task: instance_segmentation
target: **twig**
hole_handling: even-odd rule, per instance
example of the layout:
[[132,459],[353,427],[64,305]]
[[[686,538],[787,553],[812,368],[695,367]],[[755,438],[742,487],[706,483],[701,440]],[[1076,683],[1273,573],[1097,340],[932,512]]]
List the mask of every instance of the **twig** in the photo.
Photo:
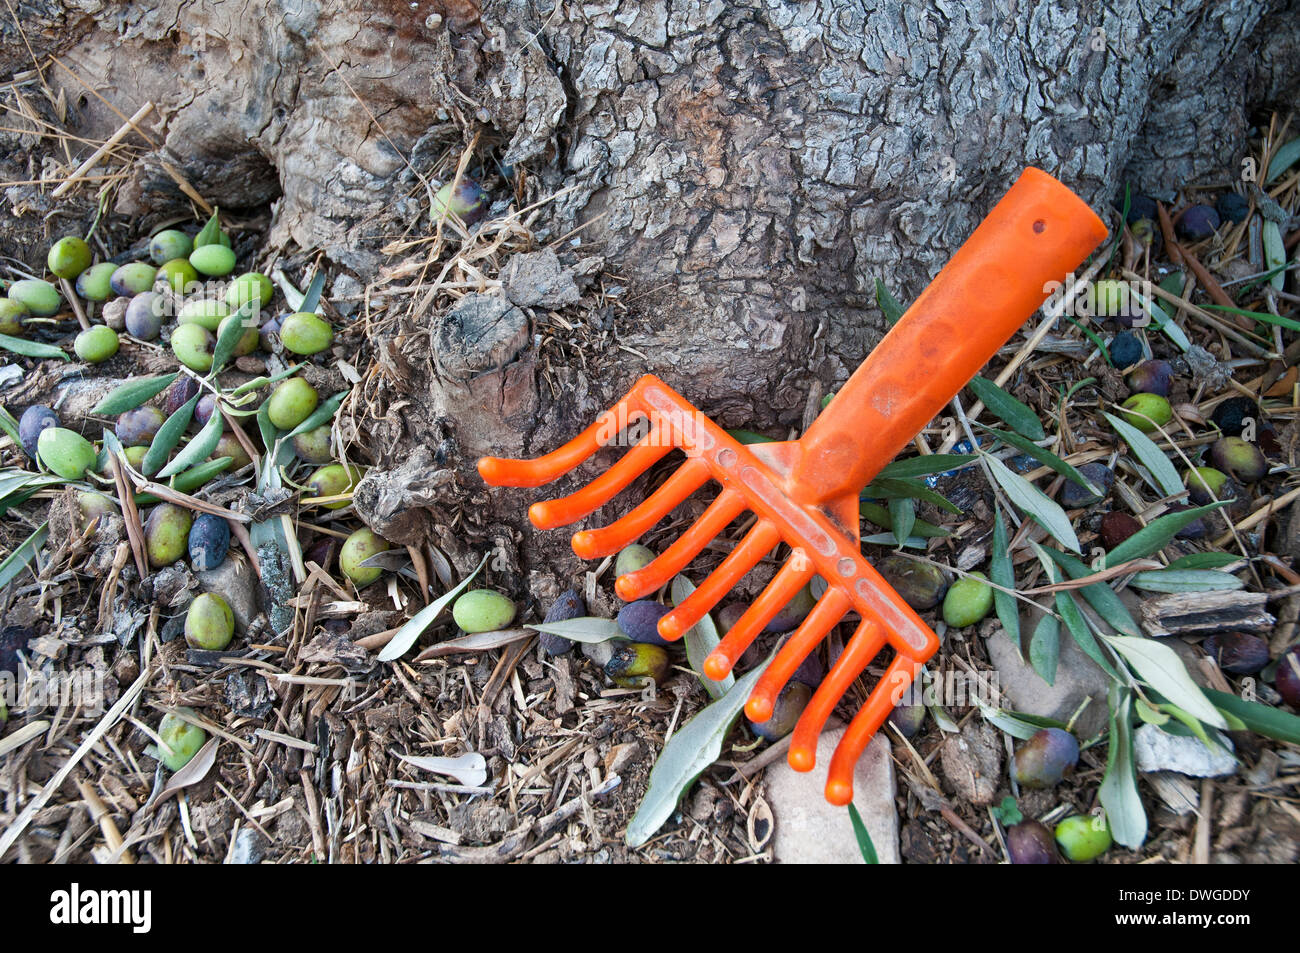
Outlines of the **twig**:
[[124,138],[133,130],[139,131],[136,126],[154,107],[153,102],[146,102],[132,117],[128,119],[89,157],[81,164],[65,182],[53,191],[52,197],[57,199],[62,197],[76,184],[75,180],[93,168]]

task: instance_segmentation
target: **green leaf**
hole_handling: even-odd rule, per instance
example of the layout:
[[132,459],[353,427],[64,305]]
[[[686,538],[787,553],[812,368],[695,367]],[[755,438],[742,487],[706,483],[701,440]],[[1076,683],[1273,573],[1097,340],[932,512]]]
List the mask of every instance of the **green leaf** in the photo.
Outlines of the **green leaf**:
[[214,412],[200,431],[157,475],[159,479],[168,478],[198,464],[210,455],[215,450],[224,430],[224,421],[219,412]]
[[486,553],[477,568],[454,588],[419,611],[400,628],[389,643],[382,649],[378,656],[380,661],[391,662],[401,657],[416,641],[423,632],[434,620],[469,584],[479,573],[492,554]]
[[889,512],[892,523],[892,531],[897,542],[900,547],[904,545],[909,537],[916,521],[916,515],[913,501],[909,498],[898,498],[889,501]]
[[214,208],[212,215],[194,239],[193,247],[197,249],[206,245],[215,244],[220,241],[221,228],[219,218],[219,208]]
[[1140,697],[1135,700],[1135,709],[1138,716],[1143,722],[1155,725],[1158,727],[1168,723],[1170,716],[1150,705]]
[[140,406],[170,386],[178,378],[179,372],[166,375],[135,379],[121,385],[110,392],[90,412],[96,415],[115,416]]
[[1143,305],[1151,317],[1151,326],[1165,333],[1181,351],[1186,352],[1190,349],[1191,343],[1185,333],[1155,301],[1148,299],[1141,295],[1135,287],[1131,287],[1130,292],[1133,298]]
[[141,472],[147,476],[151,476],[159,471],[169,455],[178,444],[185,430],[191,421],[194,409],[202,393],[196,393],[192,398],[170,416],[159,429],[141,464]]
[[596,617],[577,617],[569,620],[528,624],[523,627],[537,631],[564,637],[569,640],[589,644],[595,644],[616,639],[626,640],[627,636],[622,631],[615,620]]
[[896,548],[900,546],[904,547],[924,550],[927,546],[927,538],[920,535],[910,535],[900,544],[892,532],[886,532],[863,537],[859,542],[864,545],[874,545],[892,547]]
[[[1165,701],[1158,706],[1161,711],[1169,714],[1190,730],[1211,751],[1224,751],[1224,747],[1219,741],[1211,737],[1200,720],[1196,718],[1176,705]],[[1228,724],[1225,717],[1225,729]]]
[[1170,496],[1181,494],[1185,489],[1171,461],[1148,436],[1135,427],[1109,413],[1104,413],[1106,419],[1125,441],[1139,461],[1146,467],[1163,493]]
[[859,812],[854,803],[850,802],[848,806],[848,810],[854,832],[864,863],[871,865],[878,864],[879,860],[868,830]]
[[904,307],[889,291],[881,280],[877,278],[875,282],[876,301],[886,320],[887,324],[891,327],[899,321],[905,312]]
[[1050,718],[1011,711],[1006,709],[992,707],[975,698],[975,702],[983,718],[1001,730],[1020,740],[1027,740],[1041,729],[1051,727],[1066,729],[1066,723]]
[[978,458],[976,454],[931,454],[890,462],[880,472],[877,478],[893,478],[897,479],[912,478],[960,469],[975,462]]
[[1033,519],[1063,545],[1075,552],[1080,552],[1080,545],[1069,519],[1062,508],[1023,477],[1013,472],[995,457],[985,454],[985,459],[993,476],[1011,501]]
[[726,432],[736,440],[743,445],[749,445],[778,442],[774,439],[752,431],[743,429],[730,429]]
[[1168,568],[1184,570],[1189,569],[1216,569],[1244,561],[1242,556],[1229,553],[1221,552],[1204,552],[1189,554],[1169,562]]
[[0,348],[28,357],[69,361],[69,357],[62,349],[55,346],[4,334],[0,334]]
[[[990,572],[991,581],[996,585],[1011,590],[1016,589],[1013,563],[1010,554],[1006,528],[1000,510],[995,503],[995,515]],[[995,611],[1006,633],[1014,645],[1019,647],[1021,638],[1019,612],[1016,598],[1009,593],[994,587],[993,592]]]
[[1208,304],[1201,306],[1207,310],[1212,310],[1243,315],[1264,323],[1272,324],[1295,331],[1300,331],[1300,323],[1292,319],[1273,315],[1269,313],[1252,311],[1240,308]]
[[[887,509],[879,504],[871,501],[862,501],[859,505],[860,515],[872,523],[888,530],[893,530],[893,521]],[[946,529],[924,520],[916,518],[910,535],[917,537],[929,538],[946,537],[952,534]]]
[[1015,431],[1032,440],[1041,440],[1046,436],[1040,420],[1033,410],[992,382],[977,375],[969,382],[968,386],[993,414],[1010,426]]
[[[1141,637],[1141,631],[1124,603],[1105,580],[1082,587],[1078,591],[1105,622],[1118,632],[1135,637]],[[1093,575],[1093,571],[1079,559],[1054,549],[1045,549],[1048,555],[1063,568],[1069,577],[1076,580]]]
[[325,270],[321,269],[315,274],[304,295],[299,311],[304,312],[319,313],[319,306],[326,279]]
[[1265,184],[1270,184],[1278,178],[1300,158],[1300,137],[1285,143],[1276,150],[1270,161],[1266,177]]
[[4,587],[17,578],[32,560],[47,540],[49,534],[48,523],[43,523],[30,535],[11,553],[0,563],[0,588]]
[[263,375],[252,379],[226,393],[228,397],[237,397],[273,383],[278,382],[291,376],[301,368],[303,364],[295,364],[269,377]]
[[0,430],[3,430],[12,440],[15,446],[21,447],[22,443],[20,434],[18,421],[10,414],[6,408],[0,405]]
[[960,514],[961,510],[941,495],[932,490],[919,481],[908,479],[886,478],[878,477],[862,491],[862,496],[866,498],[876,497],[886,499],[905,498],[918,499],[932,504],[951,513]]
[[1106,640],[1128,663],[1144,682],[1166,699],[1205,723],[1221,728],[1226,728],[1226,722],[1188,674],[1181,659],[1170,647],[1151,639],[1109,635]]
[[214,347],[212,366],[207,375],[209,379],[214,378],[225,366],[233,355],[239,340],[250,327],[245,322],[252,317],[255,305],[249,301],[232,314],[239,320],[229,321],[222,327]]
[[[227,456],[222,456],[206,462],[177,475],[170,480],[170,486],[180,492],[189,493],[197,489],[218,474],[229,468],[234,458]],[[160,502],[160,498],[152,494],[136,494],[134,500],[138,506],[150,505]]]
[[[1286,250],[1280,228],[1277,222],[1265,218],[1262,229],[1262,237],[1264,264],[1268,269],[1284,269],[1287,263]],[[1279,270],[1269,279],[1272,287],[1277,291],[1284,290],[1286,276],[1283,270]]]
[[1050,685],[1054,685],[1059,656],[1059,623],[1053,615],[1044,615],[1039,621],[1031,637],[1029,652],[1030,663],[1038,675]]
[[1300,717],[1277,708],[1211,689],[1204,689],[1206,696],[1226,716],[1238,719],[1250,730],[1268,737],[1300,746]]
[[1109,740],[1106,771],[1099,793],[1101,803],[1105,811],[1113,839],[1122,845],[1134,849],[1140,847],[1146,836],[1148,823],[1137,787],[1132,741],[1130,717],[1131,693],[1123,690],[1116,684],[1112,684],[1108,692]]
[[1232,500],[1224,500],[1161,516],[1111,550],[1106,556],[1105,567],[1110,568],[1131,560],[1146,557],[1159,552],[1172,541],[1179,531],[1202,516],[1229,504]]
[[[688,661],[709,695],[715,699],[722,698],[735,682],[735,676],[729,673],[722,681],[714,681],[703,674],[703,662],[720,642],[718,631],[710,614],[706,612],[699,622],[684,634],[682,640],[685,644]],[[674,605],[680,605],[696,588],[685,576],[677,575],[672,581],[670,593]]]
[[1000,805],[989,808],[993,815],[1002,826],[1013,826],[1020,823],[1024,818],[1014,798],[1009,795],[1004,797]]
[[324,401],[305,419],[297,426],[284,435],[281,439],[287,441],[300,434],[304,433],[331,422],[350,390],[345,389],[333,395]]
[[1053,453],[1016,434],[992,428],[976,422],[977,425],[995,435],[999,439],[1029,455],[1041,463],[1092,493],[1099,496],[1104,495],[1102,491],[1094,485],[1078,470]]
[[699,775],[716,761],[721,754],[723,742],[740,714],[753,688],[771,661],[772,657],[738,680],[725,695],[702,710],[676,732],[668,741],[651,771],[647,793],[627,829],[624,842],[630,847],[638,847],[650,839],[671,815],[677,804]]
[[1199,592],[1240,589],[1245,585],[1242,581],[1231,574],[1212,569],[1163,569],[1138,572],[1131,578],[1130,583],[1133,587],[1147,591],[1167,593],[1188,592]]

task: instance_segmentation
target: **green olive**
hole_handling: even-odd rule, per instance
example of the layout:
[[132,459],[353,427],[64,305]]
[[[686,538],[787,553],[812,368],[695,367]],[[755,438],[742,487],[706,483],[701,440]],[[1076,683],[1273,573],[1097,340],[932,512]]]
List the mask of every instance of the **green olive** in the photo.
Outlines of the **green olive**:
[[192,516],[189,510],[173,504],[161,503],[154,507],[150,512],[144,526],[146,547],[149,563],[155,568],[160,568],[171,564],[184,557],[188,548],[188,537],[192,524]]
[[655,553],[647,547],[633,543],[620,551],[616,556],[614,578],[642,569],[655,559]]
[[[257,349],[260,341],[259,329],[255,320],[248,318],[248,324],[236,343],[233,354],[237,356],[244,356],[250,354]],[[218,328],[217,335],[219,339],[230,322],[246,320],[240,315],[232,314],[222,320]]]
[[514,618],[516,611],[513,601],[504,595],[493,590],[482,589],[467,591],[457,598],[453,606],[452,615],[457,625],[467,633],[473,633],[499,630],[505,628]]
[[112,277],[117,270],[118,266],[111,262],[102,262],[91,266],[80,274],[76,280],[76,292],[85,300],[96,302],[103,302],[108,300],[113,294],[111,282]]
[[291,430],[303,422],[316,408],[319,402],[319,396],[315,389],[303,378],[293,377],[278,384],[268,399],[268,417],[273,425],[282,430]]
[[186,641],[191,647],[218,651],[227,647],[233,639],[235,623],[232,611],[226,601],[217,593],[204,593],[193,599],[187,612],[184,630]]
[[0,299],[0,333],[13,336],[22,335],[26,329],[24,320],[29,314],[27,307],[19,301],[6,297]]
[[229,285],[226,296],[226,302],[233,311],[251,302],[256,310],[260,310],[270,303],[274,294],[274,288],[270,280],[263,274],[256,272],[248,272],[234,279]]
[[197,324],[212,332],[216,332],[224,319],[229,316],[230,311],[224,302],[210,299],[191,299],[184,304],[177,315],[177,324]]
[[141,262],[132,262],[121,266],[113,274],[110,279],[110,286],[113,292],[119,296],[131,297],[152,289],[157,273],[157,267]]
[[160,266],[168,262],[178,259],[187,259],[193,250],[193,241],[190,236],[183,232],[173,229],[168,229],[159,232],[152,237],[150,244],[150,256],[154,263]]
[[1152,393],[1136,393],[1123,402],[1121,414],[1128,423],[1145,433],[1150,433],[1172,421],[1172,408],[1167,398]]
[[[331,464],[315,470],[305,487],[305,495],[313,497],[328,497],[344,495],[354,489],[364,474],[364,469],[354,466],[345,466],[341,464]],[[344,500],[323,505],[328,509],[338,509],[346,506],[348,501]]]
[[50,248],[47,258],[47,264],[50,272],[63,279],[74,280],[90,266],[92,257],[90,248],[84,240],[75,236],[66,236],[61,238]]
[[89,363],[100,363],[109,359],[117,353],[120,343],[117,333],[105,325],[95,325],[79,333],[74,340],[74,351],[80,359]]
[[37,442],[37,456],[52,472],[66,480],[80,480],[86,470],[95,466],[97,455],[94,446],[79,434],[66,428],[48,427],[40,432]]
[[37,279],[23,279],[13,282],[10,286],[7,293],[8,298],[21,303],[36,317],[50,317],[58,312],[62,302],[58,291],[53,284]]
[[233,251],[228,247],[218,243],[203,246],[194,250],[189,257],[190,263],[199,273],[214,277],[224,277],[232,272],[236,263],[236,257]]
[[212,332],[199,324],[188,323],[178,325],[171,334],[170,344],[174,354],[181,363],[195,371],[205,372],[211,369],[216,339]]
[[279,333],[280,340],[285,348],[293,353],[305,356],[313,355],[326,349],[333,342],[333,332],[329,325],[318,316],[308,312],[299,312],[287,316],[282,322]]
[[155,281],[165,281],[174,293],[181,294],[189,293],[192,286],[198,283],[198,273],[186,258],[178,258],[165,262],[160,266]]
[[993,591],[983,573],[975,572],[960,579],[950,587],[943,601],[942,614],[945,622],[951,627],[963,627],[975,624],[987,616],[993,606]]
[[359,565],[369,558],[390,548],[390,543],[367,528],[362,528],[351,534],[344,543],[339,552],[339,565],[344,574],[351,580],[358,589],[363,588],[378,580],[384,571],[378,567],[364,567]]
[[1055,830],[1055,839],[1066,859],[1075,862],[1089,861],[1105,853],[1112,844],[1112,837],[1106,818],[1102,816],[1072,816],[1060,821]]
[[169,712],[164,715],[159,724],[158,734],[167,750],[160,749],[158,753],[160,762],[167,768],[174,772],[185,766],[202,748],[207,740],[207,734],[204,729],[185,720],[180,714],[196,717],[194,711],[189,708],[178,708],[175,713]]
[[292,443],[296,455],[304,462],[317,465],[326,464],[332,460],[331,448],[332,428],[330,424],[322,424],[321,426],[297,435],[293,438]]

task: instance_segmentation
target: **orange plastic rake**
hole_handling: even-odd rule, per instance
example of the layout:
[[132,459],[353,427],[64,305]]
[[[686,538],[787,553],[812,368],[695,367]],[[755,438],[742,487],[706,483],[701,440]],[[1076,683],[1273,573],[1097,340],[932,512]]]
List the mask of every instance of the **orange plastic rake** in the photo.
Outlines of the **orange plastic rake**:
[[852,797],[852,774],[861,753],[938,645],[938,638],[860,554],[859,492],[955,395],[1045,300],[1053,282],[1062,281],[1106,237],[1106,227],[1075,194],[1044,172],[1029,167],[802,436],[797,441],[742,445],[655,376],[643,376],[623,399],[581,435],[553,452],[533,460],[480,459],[478,472],[491,485],[535,487],[557,479],[615,440],[630,423],[649,430],[619,461],[583,488],[566,497],[532,504],[529,517],[540,530],[571,524],[597,509],[675,447],[688,458],[647,500],[608,526],[575,533],[572,548],[583,559],[603,558],[635,540],[712,478],[723,489],[698,520],[648,566],[615,581],[620,598],[631,601],[652,593],[678,573],[724,528],[748,509],[757,517],[748,532],[710,576],[658,624],[664,639],[679,639],[779,542],[789,543],[793,553],[703,664],[709,678],[722,679],[766,624],[817,574],[826,581],[827,590],[761,676],[745,706],[755,723],[769,719],[778,693],[818,642],[852,609],[863,620],[809,703],[793,732],[788,758],[794,770],[813,769],[817,738],[835,705],[876,655],[888,645],[894,651],[888,669],[844,734],[832,758],[825,793],[829,802],[846,805]]

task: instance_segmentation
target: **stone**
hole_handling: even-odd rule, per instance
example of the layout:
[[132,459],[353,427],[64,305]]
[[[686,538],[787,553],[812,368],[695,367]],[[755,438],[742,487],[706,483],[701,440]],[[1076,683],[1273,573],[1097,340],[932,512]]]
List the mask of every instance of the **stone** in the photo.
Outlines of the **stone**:
[[1212,750],[1201,740],[1193,736],[1172,735],[1151,724],[1142,724],[1134,735],[1134,753],[1138,770],[1144,772],[1170,771],[1194,777],[1219,777],[1236,773],[1237,760],[1230,750]]
[[[1014,645],[1000,626],[985,642],[989,657],[998,672],[1000,689],[1004,692],[1014,710],[1068,722],[1086,697],[1092,699],[1075,723],[1076,736],[1083,738],[1092,737],[1105,728],[1107,721],[1106,693],[1110,683],[1110,677],[1080,650],[1068,632],[1062,626],[1058,666],[1054,683],[1050,685],[1039,676],[1021,655],[1019,646]],[[1021,616],[1021,629],[1027,642],[1040,614],[1031,610]]]
[[534,307],[557,308],[578,302],[581,296],[572,273],[562,266],[555,252],[549,248],[538,252],[513,255],[506,263],[500,276],[507,298],[519,307]]
[[259,588],[257,574],[249,561],[242,553],[231,550],[224,561],[217,567],[194,573],[202,592],[214,592],[223,597],[234,615],[237,632],[244,632],[259,612]]
[[226,864],[237,865],[257,864],[261,862],[264,852],[265,844],[264,839],[258,832],[251,828],[243,828],[235,837],[233,845],[226,860]]
[[978,807],[993,803],[1002,779],[1002,765],[1003,745],[999,732],[982,719],[969,721],[957,734],[946,734],[941,751],[941,768],[953,794]]
[[[775,862],[791,864],[861,864],[862,860],[847,809],[829,804],[824,797],[825,772],[845,728],[841,728],[821,734],[816,755],[817,767],[809,773],[795,772],[783,758],[766,770],[766,798],[774,817],[773,853]],[[900,864],[898,822],[894,801],[896,785],[889,741],[880,733],[870,743],[854,769],[854,803],[863,818],[881,864]]]

